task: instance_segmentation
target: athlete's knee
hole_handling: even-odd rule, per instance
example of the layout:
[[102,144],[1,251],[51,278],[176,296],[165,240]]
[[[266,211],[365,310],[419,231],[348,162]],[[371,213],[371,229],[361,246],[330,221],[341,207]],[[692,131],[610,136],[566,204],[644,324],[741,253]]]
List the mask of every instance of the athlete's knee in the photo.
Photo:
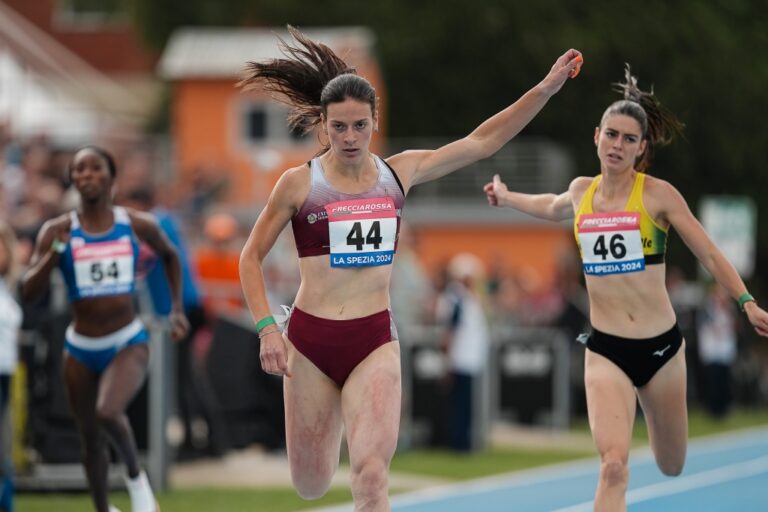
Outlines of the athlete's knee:
[[674,477],[678,476],[682,473],[684,465],[684,458],[679,460],[672,460],[658,461],[658,466],[662,473],[666,476]]
[[303,499],[310,500],[318,499],[325,495],[330,486],[336,467],[332,465],[321,464],[312,470],[304,465],[294,464],[292,460],[291,467],[291,476],[293,485],[297,492]]
[[305,500],[315,500],[324,496],[330,487],[331,478],[318,477],[318,475],[299,475],[292,474],[292,481],[297,493]]
[[353,494],[359,496],[369,496],[386,495],[386,491],[388,483],[388,465],[386,461],[377,457],[371,457],[359,464],[353,465],[351,476]]
[[109,428],[120,424],[124,414],[123,410],[108,403],[97,405],[96,412],[96,420],[103,426]]
[[609,486],[626,485],[629,477],[629,472],[626,458],[613,454],[607,454],[602,457],[600,469],[600,477],[603,482]]

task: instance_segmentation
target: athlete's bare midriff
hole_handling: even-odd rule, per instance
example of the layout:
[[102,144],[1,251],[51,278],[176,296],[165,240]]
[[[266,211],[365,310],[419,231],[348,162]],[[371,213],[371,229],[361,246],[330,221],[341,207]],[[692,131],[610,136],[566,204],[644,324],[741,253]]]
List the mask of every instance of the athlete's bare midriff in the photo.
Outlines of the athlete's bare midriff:
[[72,303],[73,315],[73,325],[76,332],[84,336],[97,337],[108,335],[131,323],[135,317],[135,313],[132,294],[105,296],[78,300]]
[[355,268],[330,268],[330,255],[321,255],[301,258],[299,264],[301,275],[301,282],[295,302],[296,306],[303,311],[322,318],[342,320],[364,317],[389,308],[390,301],[389,292],[391,265]]
[[625,274],[602,276],[586,276],[586,283],[590,300],[590,319],[593,327],[606,333],[629,338],[650,338],[665,332],[675,324],[676,319],[665,285],[665,264],[647,265],[644,271]]

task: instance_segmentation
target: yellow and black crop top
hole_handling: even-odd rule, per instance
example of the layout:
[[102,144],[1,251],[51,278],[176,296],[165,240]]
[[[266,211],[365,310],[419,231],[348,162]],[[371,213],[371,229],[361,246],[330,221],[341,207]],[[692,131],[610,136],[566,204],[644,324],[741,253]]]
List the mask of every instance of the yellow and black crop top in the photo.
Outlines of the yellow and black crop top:
[[[645,173],[637,172],[634,184],[625,208],[622,212],[610,212],[614,214],[627,213],[639,214],[639,227],[643,253],[645,264],[659,264],[664,262],[667,241],[668,229],[661,228],[648,213],[643,203],[643,193],[645,177]],[[582,216],[594,214],[593,209],[593,202],[594,194],[603,176],[598,175],[593,180],[581,200],[574,221],[574,233],[583,259],[584,256],[580,242],[580,224],[582,224]]]

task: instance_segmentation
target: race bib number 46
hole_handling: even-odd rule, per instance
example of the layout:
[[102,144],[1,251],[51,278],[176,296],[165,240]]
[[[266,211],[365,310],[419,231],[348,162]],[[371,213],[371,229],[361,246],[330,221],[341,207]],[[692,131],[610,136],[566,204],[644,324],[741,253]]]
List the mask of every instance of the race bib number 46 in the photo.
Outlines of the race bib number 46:
[[640,232],[640,214],[636,212],[619,212],[617,213],[607,213],[585,214],[580,217],[578,226],[579,240],[581,247],[584,273],[588,275],[605,275],[636,272],[646,269]]
[[388,265],[393,263],[395,242],[397,230],[397,214],[393,199],[386,197],[335,202],[325,206],[328,216],[331,267],[358,267]]
[[73,245],[73,255],[76,284],[82,297],[87,297],[127,293],[131,291],[134,275],[134,260],[133,251],[130,240],[125,239],[94,243],[90,243],[79,246]]

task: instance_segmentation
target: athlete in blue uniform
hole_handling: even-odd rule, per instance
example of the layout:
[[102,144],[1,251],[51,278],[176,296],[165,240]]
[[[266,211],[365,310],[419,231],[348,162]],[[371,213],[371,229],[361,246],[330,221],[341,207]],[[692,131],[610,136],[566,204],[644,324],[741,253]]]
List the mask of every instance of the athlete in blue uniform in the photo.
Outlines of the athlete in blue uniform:
[[50,220],[44,224],[38,237],[30,268],[23,279],[22,294],[27,301],[39,296],[49,285],[51,271],[58,266],[64,275],[72,305],[73,321],[66,332],[64,367],[63,371],[68,400],[79,430],[83,449],[83,462],[97,512],[115,511],[108,503],[107,473],[109,458],[105,434],[112,440],[127,469],[126,482],[131,499],[133,512],[154,512],[159,510],[147,478],[138,463],[134,437],[125,410],[145,379],[149,357],[148,333],[136,315],[133,296],[138,252],[138,237],[151,247],[163,261],[172,293],[171,332],[174,339],[181,339],[189,328],[183,312],[181,278],[179,260],[174,248],[150,215],[112,205],[112,191],[116,170],[112,155],[97,147],[89,146],[77,151],[70,165],[69,174],[73,185],[80,194],[81,204],[77,210]]

